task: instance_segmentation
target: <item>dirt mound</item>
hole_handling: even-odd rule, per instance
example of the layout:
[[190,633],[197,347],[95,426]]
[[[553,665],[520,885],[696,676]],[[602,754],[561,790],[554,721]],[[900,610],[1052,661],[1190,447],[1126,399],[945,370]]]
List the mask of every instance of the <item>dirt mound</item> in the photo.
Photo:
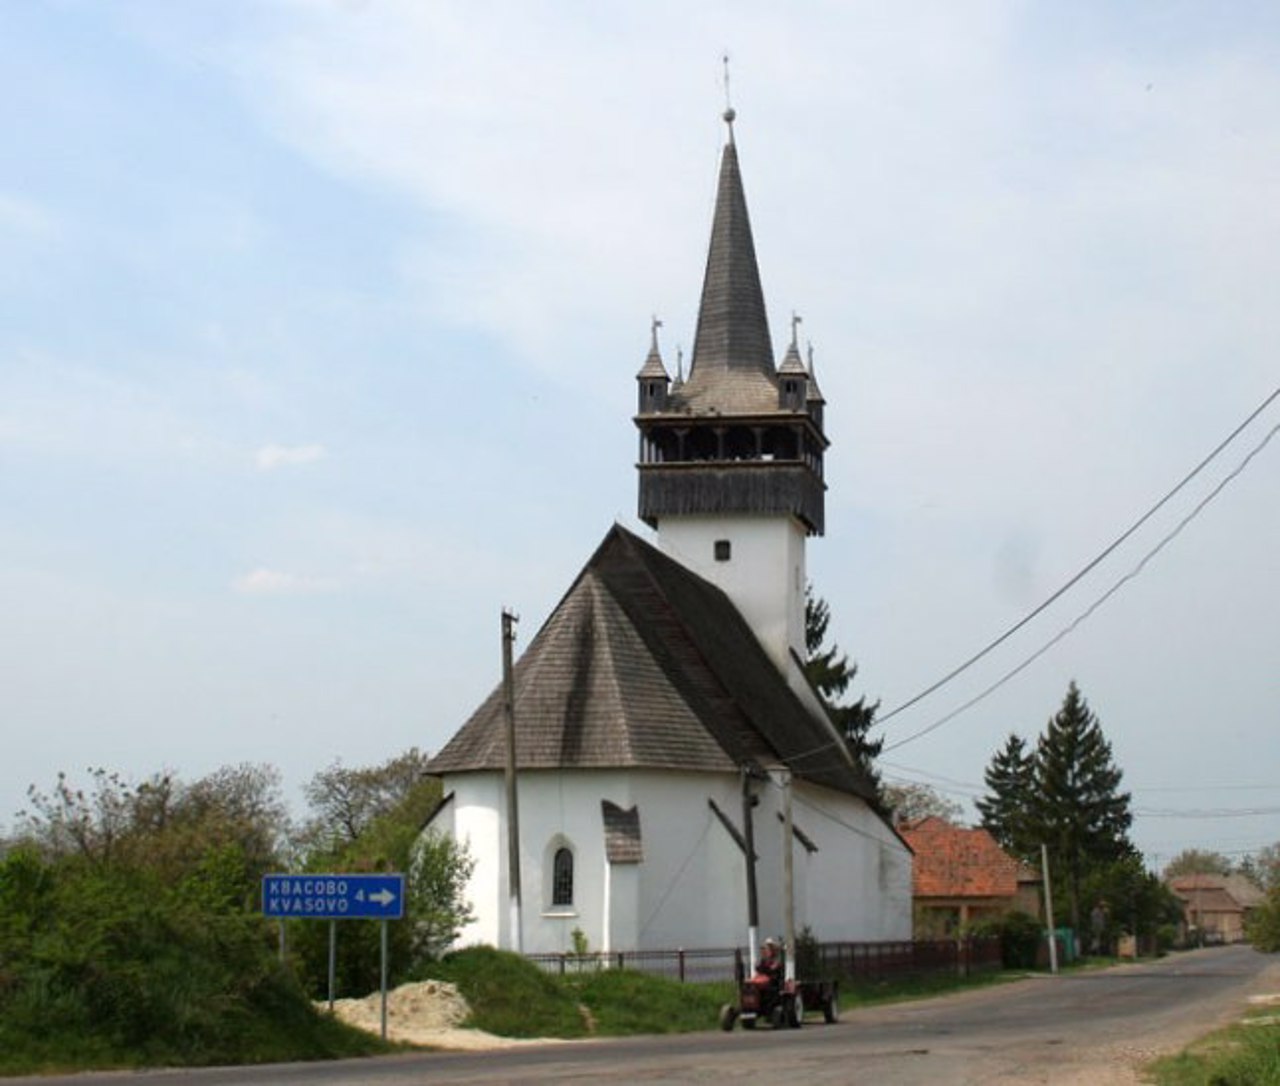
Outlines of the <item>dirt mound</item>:
[[[389,1040],[442,1048],[473,1049],[505,1047],[539,1042],[499,1037],[479,1030],[461,1028],[471,1009],[452,983],[430,980],[401,986],[387,992],[387,1035]],[[375,1034],[381,1034],[382,994],[375,992],[363,998],[335,1000],[334,1015],[348,1024]],[[322,1011],[327,1009],[327,1000],[317,1004]]]

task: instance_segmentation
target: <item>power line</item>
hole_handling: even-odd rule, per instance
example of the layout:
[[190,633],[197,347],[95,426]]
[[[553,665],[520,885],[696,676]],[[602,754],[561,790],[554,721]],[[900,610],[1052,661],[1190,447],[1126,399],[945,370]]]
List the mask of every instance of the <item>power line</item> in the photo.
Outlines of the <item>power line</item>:
[[1280,814],[1280,807],[1268,807],[1232,809],[1228,808],[1200,809],[1155,809],[1149,810],[1133,809],[1131,814],[1147,818],[1180,818],[1213,819],[1262,816],[1267,816]]
[[932,724],[898,741],[883,748],[883,752],[892,751],[934,731],[980,702],[1019,674],[1075,630],[1126,584],[1140,575],[1148,563],[1192,521],[1260,453],[1280,429],[1277,423],[1230,473],[1226,476],[1167,534],[1143,556],[1139,563],[1070,623],[1035,652],[976,695]]
[[1032,611],[976,653],[918,694],[880,716],[878,723],[882,725],[903,711],[919,702],[951,681],[987,655],[1048,608],[1109,556],[1189,483],[1223,451],[1232,441],[1280,395],[1279,386],[1240,424],[1166,494],[1098,555]]

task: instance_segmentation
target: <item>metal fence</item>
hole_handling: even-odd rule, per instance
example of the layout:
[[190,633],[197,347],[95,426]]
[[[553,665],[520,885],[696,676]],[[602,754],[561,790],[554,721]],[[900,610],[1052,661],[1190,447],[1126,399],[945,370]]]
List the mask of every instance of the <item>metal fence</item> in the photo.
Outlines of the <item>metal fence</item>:
[[[877,942],[809,943],[800,946],[798,966],[802,976],[880,979],[975,973],[1001,968],[1000,940],[992,938],[957,940]],[[525,956],[546,971],[566,975],[609,969],[629,969],[687,982],[706,982],[732,980],[741,975],[747,964],[745,948],[714,948],[710,949],[666,949],[608,952],[530,954]]]
[[866,943],[821,943],[801,948],[802,956],[809,958],[809,966],[817,973],[855,978],[880,979],[948,974],[962,975],[998,970],[1002,967],[1001,948],[999,937],[967,938],[968,939]]

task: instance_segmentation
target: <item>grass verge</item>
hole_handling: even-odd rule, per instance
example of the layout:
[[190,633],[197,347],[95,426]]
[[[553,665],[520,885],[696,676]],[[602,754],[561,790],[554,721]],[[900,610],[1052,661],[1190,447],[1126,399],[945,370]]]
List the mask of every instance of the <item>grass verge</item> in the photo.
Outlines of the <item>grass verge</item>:
[[1237,1024],[1204,1037],[1176,1056],[1164,1057],[1148,1065],[1146,1071],[1151,1080],[1161,1086],[1280,1086],[1280,1025],[1274,1021],[1275,1009],[1271,1008],[1255,1019],[1256,1024]]
[[142,1038],[101,1026],[74,994],[53,992],[31,993],[16,1006],[10,1001],[0,1019],[0,1076],[46,1074],[92,1069],[103,1070],[150,1067],[246,1064],[359,1057],[396,1050],[375,1037],[318,1013],[291,980],[261,985],[252,998],[239,1006],[230,1000],[214,1001],[200,1021]]
[[[473,1011],[466,1025],[503,1036],[571,1038],[690,1032],[715,1028],[720,1007],[736,997],[732,983],[686,983],[629,970],[606,969],[561,977],[550,975],[519,956],[479,946],[454,953],[429,968],[430,977],[455,983]],[[841,982],[840,999],[843,1008],[923,998],[1006,982],[1024,977],[1025,973],[999,972],[965,977],[943,976],[880,981]]]

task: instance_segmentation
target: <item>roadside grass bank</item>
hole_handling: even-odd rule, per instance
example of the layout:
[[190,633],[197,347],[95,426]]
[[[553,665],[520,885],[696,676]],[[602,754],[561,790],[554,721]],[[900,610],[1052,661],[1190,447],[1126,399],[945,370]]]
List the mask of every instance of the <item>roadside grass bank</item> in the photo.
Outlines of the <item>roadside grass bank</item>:
[[96,1069],[239,1064],[358,1056],[390,1050],[381,1041],[316,1013],[296,979],[277,962],[270,930],[259,917],[209,905],[211,891],[193,881],[175,886],[151,871],[68,861],[56,867],[21,849],[0,860],[0,1075]]
[[1146,1073],[1157,1086],[1280,1086],[1280,1024],[1275,1007],[1255,1013],[1249,1020],[1257,1024],[1240,1023],[1202,1038],[1177,1055],[1161,1058],[1146,1066]]
[[[197,980],[190,983],[178,976],[168,976],[142,988],[119,976],[102,977],[79,990],[62,976],[24,977],[15,999],[6,1000],[0,1022],[0,1076],[65,1073],[78,1071],[267,1063],[359,1057],[399,1050],[402,1046],[385,1044],[378,1038],[316,1012],[291,977],[260,978],[250,992],[234,992],[228,984],[207,988]],[[137,1017],[128,1013],[131,999],[144,1005]],[[103,1000],[120,1003],[119,1013],[101,1005]],[[203,972],[199,963],[193,963],[193,973]]]
[[[685,983],[629,970],[607,969],[560,977],[549,974],[519,956],[479,946],[451,954],[425,971],[423,978],[454,982],[473,1011],[465,1025],[499,1035],[517,1038],[547,1037],[568,1039],[585,1037],[691,1032],[716,1028],[720,1006],[735,999],[735,987],[731,982]],[[877,981],[841,978],[840,1002],[843,1009],[924,998],[1014,981],[1028,976],[1025,971],[1005,971],[962,977],[952,975]]]
[[603,970],[563,977],[550,975],[517,954],[477,946],[451,954],[426,969],[424,977],[455,983],[472,1010],[465,1025],[501,1036],[517,1038],[574,1038],[696,1031],[714,1028],[719,1006],[732,996],[732,984],[687,984],[627,970]]

